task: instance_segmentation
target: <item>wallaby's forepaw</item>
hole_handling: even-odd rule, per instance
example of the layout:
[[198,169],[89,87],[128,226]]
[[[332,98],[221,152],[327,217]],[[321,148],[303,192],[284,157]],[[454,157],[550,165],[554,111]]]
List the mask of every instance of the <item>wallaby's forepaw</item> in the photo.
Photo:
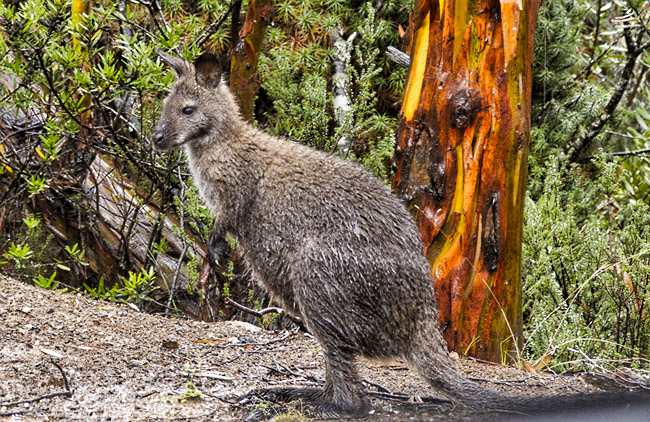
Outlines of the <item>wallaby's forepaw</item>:
[[215,270],[224,269],[229,260],[230,252],[230,247],[224,235],[220,231],[215,228],[212,232],[207,243],[208,257],[211,268]]
[[[271,388],[265,389],[255,390],[241,397],[239,403],[246,403],[256,400],[260,400],[274,403],[283,406],[291,407],[293,412],[298,412],[313,418],[322,419],[359,418],[368,416],[370,408],[369,403],[365,399],[360,407],[355,407],[349,404],[340,405],[335,403],[329,402],[323,398],[323,393],[321,389],[305,388]],[[245,420],[255,421],[264,416],[259,414],[259,410],[248,416],[250,417]]]

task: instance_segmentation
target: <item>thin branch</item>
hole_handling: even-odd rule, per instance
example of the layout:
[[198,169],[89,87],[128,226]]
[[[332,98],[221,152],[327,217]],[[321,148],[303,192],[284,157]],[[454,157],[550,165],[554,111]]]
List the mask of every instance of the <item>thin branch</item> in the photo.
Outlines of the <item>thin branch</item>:
[[381,391],[366,391],[367,394],[373,396],[384,399],[388,399],[403,402],[411,402],[426,403],[438,405],[451,405],[454,403],[450,400],[436,397],[426,396],[415,396],[403,393],[396,392],[390,393],[385,392]]
[[[644,149],[629,151],[624,151],[607,153],[607,155],[614,156],[620,156],[625,157],[641,155],[650,154],[650,148],[646,148],[648,149]],[[596,156],[591,156],[588,158],[592,158]]]
[[78,126],[92,132],[92,128],[86,125],[74,115],[72,113],[68,108],[59,93],[59,89],[57,88],[47,67],[44,62],[41,52],[40,48],[33,48],[40,67],[47,81],[49,92],[53,94],[60,106],[70,119],[75,122]]
[[[151,17],[151,19],[158,30],[163,39],[168,40],[167,34],[169,26],[166,21],[163,13],[156,0],[149,2],[135,2],[145,6],[149,10]],[[157,20],[155,16],[156,15],[156,11],[158,11],[161,17],[163,23],[164,29],[160,25]]]
[[17,411],[7,412],[0,413],[0,417],[4,418],[5,417],[24,415],[32,413],[38,413],[43,411],[47,409],[28,409],[26,410],[21,410]]
[[232,12],[237,2],[241,0],[235,0],[231,2],[231,3],[227,11],[220,17],[218,21],[214,22],[201,34],[197,38],[192,45],[195,46],[202,47],[205,42],[207,42],[208,38],[219,29],[220,26],[224,23],[228,16]]
[[386,49],[385,55],[391,60],[401,67],[408,68],[410,64],[410,56],[406,53],[392,46],[388,46],[387,51]]
[[266,365],[260,365],[269,370],[278,374],[286,376],[290,376],[298,378],[302,378],[309,381],[316,383],[318,385],[323,385],[324,381],[317,377],[309,375],[302,374],[294,371],[285,365],[279,363],[274,360],[274,364],[281,369]]
[[[573,77],[573,81],[576,81],[580,79],[583,75],[588,74],[590,73],[593,66],[597,63],[608,53],[613,49],[613,45],[610,45],[600,54],[596,57],[591,59],[587,64],[584,69]],[[618,38],[617,41],[619,40]]]
[[[180,238],[183,243],[183,249],[178,258],[175,272],[171,287],[169,289],[169,294],[164,315],[168,316],[170,311],[173,299],[176,289],[182,263],[183,260],[189,247],[189,243],[185,237],[185,227],[184,229],[185,213],[181,204],[179,212]],[[179,166],[177,167],[179,180],[181,185],[181,191],[179,197],[185,200],[185,192],[186,186],[181,178],[180,167],[181,156],[179,155],[178,159],[179,161]]]
[[71,395],[71,391],[67,377],[61,366],[56,363],[51,357],[50,359],[51,363],[59,370],[62,376],[64,383],[66,391]]
[[571,162],[579,162],[583,151],[590,146],[593,141],[601,132],[605,126],[611,119],[623,96],[631,80],[638,57],[644,50],[634,41],[629,27],[624,28],[624,37],[626,41],[627,49],[626,55],[627,59],[618,84],[603,111],[596,121],[592,123],[588,130],[574,142],[568,146],[572,150],[569,156]]
[[246,313],[254,316],[260,318],[267,314],[272,313],[276,313],[282,316],[286,316],[302,328],[304,328],[304,324],[301,318],[292,315],[287,312],[283,309],[278,307],[271,307],[265,308],[259,311],[254,310],[236,302],[229,298],[225,298],[224,301],[225,303],[234,307]]
[[590,53],[591,59],[593,59],[595,54],[597,44],[599,39],[600,31],[601,12],[602,6],[602,0],[598,0],[597,4],[596,13],[596,20],[594,34],[594,40],[592,46],[592,48]]
[[[69,383],[66,375],[62,368],[52,359],[50,359],[51,363],[59,370],[62,376],[64,383],[65,387],[65,391],[61,391],[47,394],[29,399],[21,400],[10,402],[0,402],[0,406],[4,406],[9,407],[16,406],[21,404],[32,403],[43,400],[61,396],[67,397],[71,397],[72,393],[70,389]],[[0,416],[10,416],[16,414],[16,412],[11,412],[13,413],[0,414]]]
[[61,391],[47,394],[33,398],[11,402],[0,402],[0,406],[12,407],[18,405],[28,403],[32,403],[43,400],[60,396],[71,397],[71,391]]

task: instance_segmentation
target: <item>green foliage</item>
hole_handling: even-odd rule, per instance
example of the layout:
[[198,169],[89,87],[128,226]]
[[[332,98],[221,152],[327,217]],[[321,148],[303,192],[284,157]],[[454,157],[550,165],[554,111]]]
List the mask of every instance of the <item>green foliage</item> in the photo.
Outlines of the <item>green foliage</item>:
[[64,249],[69,255],[73,260],[84,265],[88,265],[84,261],[85,250],[78,249],[78,244],[76,243],[71,247],[70,247],[66,245]]
[[[0,4],[0,72],[4,76],[0,88],[0,107],[3,111],[3,126],[0,144],[0,196],[6,213],[0,245],[3,271],[44,286],[54,270],[58,270],[57,281],[75,289],[85,285],[100,296],[118,300],[137,301],[152,291],[143,275],[128,273],[129,268],[158,268],[159,255],[169,253],[164,214],[174,206],[174,193],[181,193],[179,175],[188,173],[186,169],[179,170],[178,154],[161,155],[152,151],[147,139],[159,115],[164,90],[172,84],[173,77],[156,56],[155,47],[178,48],[189,59],[199,54],[198,37],[205,48],[220,53],[228,44],[228,22],[211,34],[205,30],[229,8],[227,4],[209,0],[198,2],[196,14],[185,11],[179,2],[164,2],[163,10],[159,11],[142,3],[94,1],[74,28],[70,17],[70,2],[62,0],[28,0],[20,3]],[[183,234],[181,242],[191,247],[193,238],[206,240],[213,220],[192,188],[175,205],[188,235]],[[101,215],[102,206],[95,201],[102,189],[115,200],[114,221]],[[198,274],[196,256],[189,252],[181,257],[191,281],[186,286],[193,291]],[[116,179],[98,178],[89,170],[98,156],[113,168],[107,169]],[[144,239],[134,230],[135,218],[148,221],[151,239]],[[162,217],[143,211],[152,203],[163,212]],[[47,224],[38,223],[37,212],[46,215]],[[103,276],[113,288],[105,289]],[[118,197],[123,187],[126,197]]]
[[298,53],[287,49],[276,49],[261,57],[260,62],[260,73],[262,77],[262,86],[273,100],[274,113],[269,118],[270,128],[274,134],[286,137],[320,149],[332,150],[333,146],[333,139],[328,134],[332,116],[331,94],[327,90],[327,83],[325,77],[318,73],[303,75],[300,68],[295,67]]
[[[595,1],[551,0],[543,3],[537,24],[535,51],[531,148],[529,164],[530,181],[526,205],[523,243],[524,315],[525,354],[529,361],[552,355],[552,365],[589,366],[592,358],[599,362],[624,362],[629,365],[643,365],[639,358],[650,353],[650,322],[647,316],[648,298],[648,270],[650,262],[650,197],[650,181],[647,154],[620,154],[620,159],[614,159],[612,153],[628,150],[642,150],[650,147],[648,135],[648,90],[644,77],[648,61],[646,52],[641,57],[624,96],[607,125],[597,136],[595,142],[602,149],[590,159],[571,163],[568,158],[575,140],[584,135],[601,116],[616,87],[621,84],[621,74],[627,60],[624,30],[639,30],[636,12],[618,3],[603,3],[600,12]],[[637,40],[642,43],[648,42],[648,36],[641,29]],[[627,20],[616,19],[626,14]]]
[[221,291],[221,297],[224,298],[229,298],[231,297],[230,288],[228,283],[223,283]]
[[609,88],[590,79],[578,78],[587,68],[585,54],[578,51],[586,30],[584,23],[589,11],[589,2],[570,0],[556,0],[546,2],[541,6],[536,29],[532,109],[531,121],[533,125],[531,136],[531,148],[529,160],[530,178],[527,188],[534,199],[543,191],[548,159],[562,153],[566,146],[580,134],[598,115],[600,111],[598,105],[605,101]]
[[527,198],[524,238],[524,317],[527,324],[526,335],[529,355],[537,357],[552,354],[559,363],[587,356],[594,358],[630,357],[646,355],[650,347],[650,320],[647,316],[650,254],[650,207],[646,204],[618,209],[612,196],[618,187],[618,164],[601,160],[595,162],[601,174],[597,181],[578,180],[578,189],[568,189],[564,178],[572,173],[566,169],[549,171],[544,193],[537,202]]
[[49,187],[44,178],[38,175],[31,175],[29,178],[25,177],[25,180],[27,184],[27,188],[29,192],[30,197],[41,193],[45,191]]
[[[260,59],[261,86],[273,106],[263,116],[269,129],[274,133],[320,149],[334,152],[341,137],[350,138],[353,143],[354,154],[349,154],[348,158],[357,160],[376,175],[385,179],[389,177],[389,162],[392,157],[397,112],[392,103],[402,95],[405,70],[386,62],[381,53],[387,45],[399,43],[394,22],[406,24],[411,2],[387,1],[379,15],[369,3],[353,13],[346,2],[320,3],[309,1],[286,1],[276,5],[276,18],[279,25],[270,26],[267,33],[268,47]],[[346,64],[351,109],[342,125],[337,127],[334,118],[333,96],[328,88],[334,51],[331,47],[332,34],[337,31],[350,34],[358,32],[350,59]]]
[[49,290],[53,290],[57,288],[59,284],[55,279],[57,274],[55,270],[49,278],[45,278],[40,274],[38,274],[37,278],[34,278],[33,281],[36,286]]
[[202,396],[202,392],[197,388],[193,380],[191,379],[185,384],[183,393],[177,396],[172,397],[171,399],[179,402],[184,403],[188,401],[196,401],[200,400]]
[[141,304],[144,302],[152,302],[151,294],[158,289],[154,282],[156,276],[152,267],[148,270],[143,269],[136,273],[129,270],[128,277],[122,277],[122,281],[121,285],[115,284],[112,288],[108,289],[105,287],[103,278],[100,279],[98,286],[94,288],[84,284],[85,292],[95,299],[107,300],[112,302]]
[[22,221],[21,232],[17,235],[15,240],[8,245],[2,255],[5,260],[0,261],[0,266],[5,266],[4,270],[10,273],[14,271],[25,280],[40,280],[41,272],[50,267],[54,267],[54,262],[48,265],[40,264],[45,260],[53,235],[46,235],[43,230],[40,216],[32,214],[28,214]]
[[14,264],[17,269],[25,267],[28,263],[33,253],[28,245],[25,244],[21,245],[17,245],[12,242],[8,250],[3,255],[8,261],[4,261],[0,263],[6,264],[10,261]]
[[397,123],[397,119],[378,112],[377,107],[378,100],[376,87],[382,83],[380,76],[382,69],[377,65],[380,55],[380,51],[375,44],[390,32],[386,21],[376,20],[374,16],[374,10],[368,2],[363,13],[364,18],[359,24],[358,30],[361,37],[359,44],[355,48],[356,66],[350,69],[352,80],[356,83],[358,92],[354,101],[351,105],[350,116],[339,130],[340,135],[364,141],[367,149],[360,157],[364,166],[380,177],[387,179],[389,175],[389,164],[393,154],[395,134],[394,129]]

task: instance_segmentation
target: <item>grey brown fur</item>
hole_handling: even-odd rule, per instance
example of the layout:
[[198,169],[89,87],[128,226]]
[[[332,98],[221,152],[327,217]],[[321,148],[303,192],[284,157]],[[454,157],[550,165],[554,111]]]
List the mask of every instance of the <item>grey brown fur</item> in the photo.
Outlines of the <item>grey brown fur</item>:
[[209,54],[201,56],[194,65],[159,51],[164,61],[174,69],[178,80],[164,103],[161,119],[152,138],[155,147],[164,150],[183,145],[199,194],[215,214],[217,222],[213,244],[226,246],[223,238],[227,232],[235,236],[254,277],[289,311],[302,318],[309,330],[321,344],[326,361],[326,383],[323,390],[275,390],[284,399],[301,398],[312,403],[319,416],[362,416],[367,414],[369,405],[354,364],[354,357],[360,355],[372,358],[403,358],[426,378],[432,386],[456,402],[482,410],[509,409],[508,397],[480,387],[460,374],[450,359],[438,325],[436,302],[428,265],[412,218],[404,207],[381,182],[357,165],[307,147],[271,136],[245,122],[228,87],[221,81],[215,58]]
[[364,415],[370,408],[354,364],[355,355],[373,358],[404,358],[436,387],[460,402],[481,406],[486,405],[476,394],[478,387],[464,378],[454,367],[437,325],[436,303],[427,261],[424,257],[416,228],[405,208],[382,183],[357,165],[316,150],[266,134],[243,120],[233,96],[225,83],[220,83],[220,76],[211,56],[202,56],[194,66],[177,58],[161,53],[162,58],[176,71],[178,80],[165,101],[161,118],[152,138],[156,148],[164,150],[183,145],[199,194],[216,216],[214,243],[218,244],[228,232],[235,236],[254,277],[289,311],[303,318],[309,330],[320,343],[327,362],[326,384],[323,391],[312,396],[321,415],[335,414]]

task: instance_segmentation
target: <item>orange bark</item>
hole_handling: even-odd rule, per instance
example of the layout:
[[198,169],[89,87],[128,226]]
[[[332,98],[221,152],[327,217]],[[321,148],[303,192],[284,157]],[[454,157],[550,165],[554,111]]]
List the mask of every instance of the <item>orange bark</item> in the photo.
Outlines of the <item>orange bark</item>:
[[252,121],[254,110],[254,101],[259,85],[259,76],[257,72],[257,67],[259,56],[265,36],[267,26],[273,15],[273,0],[250,0],[244,23],[239,34],[240,42],[236,45],[231,57],[231,66],[230,85],[239,100],[244,118]]
[[451,350],[501,362],[520,341],[521,325],[521,239],[529,141],[533,38],[539,0],[444,1],[416,0],[411,43],[411,64],[404,96],[395,154],[396,172],[393,179],[393,190],[406,198],[419,227],[425,252],[432,268],[443,332]]

